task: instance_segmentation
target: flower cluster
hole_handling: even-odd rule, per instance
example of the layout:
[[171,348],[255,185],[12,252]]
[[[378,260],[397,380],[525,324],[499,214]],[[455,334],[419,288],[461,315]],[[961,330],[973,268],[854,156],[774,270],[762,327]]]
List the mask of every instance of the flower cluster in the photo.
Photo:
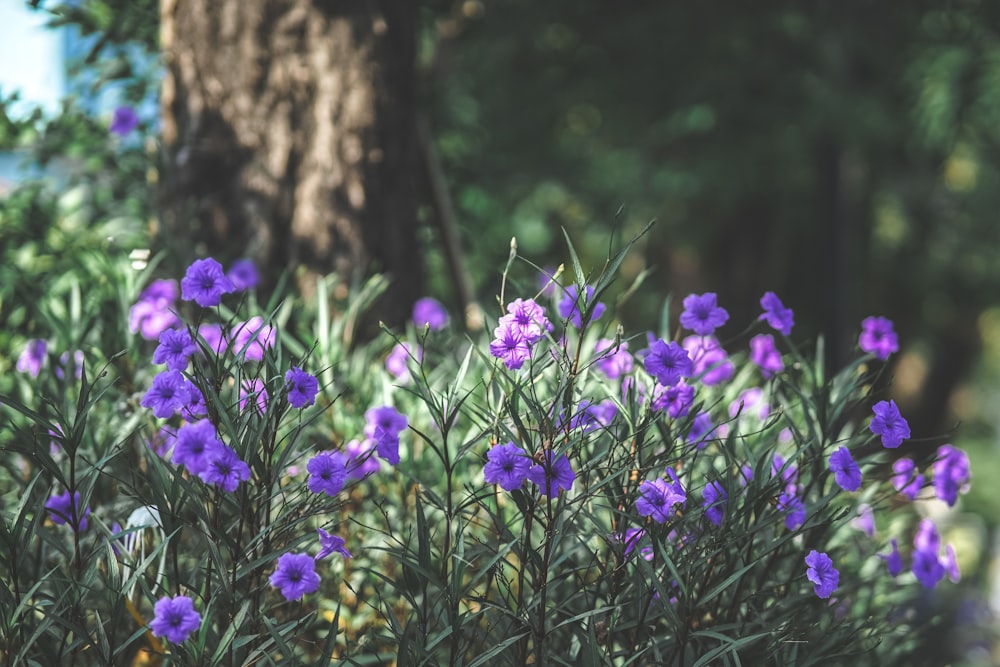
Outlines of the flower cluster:
[[502,360],[507,368],[513,370],[519,369],[531,357],[533,346],[552,330],[552,326],[546,316],[544,309],[533,300],[519,298],[507,305],[507,313],[498,320],[497,326],[494,330],[494,339],[490,344],[490,353],[495,357]]

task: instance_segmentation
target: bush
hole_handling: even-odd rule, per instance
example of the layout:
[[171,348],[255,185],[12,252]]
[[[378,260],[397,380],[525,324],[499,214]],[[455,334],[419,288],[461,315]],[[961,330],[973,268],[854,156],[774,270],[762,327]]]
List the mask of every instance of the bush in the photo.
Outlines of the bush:
[[[908,429],[878,380],[883,361],[896,347],[889,321],[866,319],[856,360],[833,375],[791,338],[793,316],[773,294],[762,298],[763,316],[723,343],[714,334],[729,318],[711,293],[687,297],[676,329],[666,303],[657,333],[629,335],[614,325],[610,296],[629,243],[589,277],[569,247],[575,281],[516,288],[515,276],[538,273],[513,252],[503,276],[493,342],[461,336],[432,302],[422,303],[415,326],[348,350],[352,324],[381,289],[377,278],[346,302],[334,301],[335,277],[318,281],[315,298],[256,303],[252,267],[243,264],[225,273],[212,259],[193,263],[185,277],[150,282],[138,297],[122,289],[121,308],[101,313],[103,330],[126,332],[124,349],[90,338],[82,357],[61,357],[66,340],[89,340],[82,329],[27,347],[4,408],[0,580],[0,651],[4,664],[130,664],[140,659],[185,665],[317,663],[428,665],[733,665],[886,664],[907,659],[918,645],[920,591],[957,572],[954,552],[910,505],[917,492],[953,502],[969,481],[967,458],[947,445],[931,460],[904,459]],[[129,273],[127,257],[108,257],[125,286],[150,279]]]

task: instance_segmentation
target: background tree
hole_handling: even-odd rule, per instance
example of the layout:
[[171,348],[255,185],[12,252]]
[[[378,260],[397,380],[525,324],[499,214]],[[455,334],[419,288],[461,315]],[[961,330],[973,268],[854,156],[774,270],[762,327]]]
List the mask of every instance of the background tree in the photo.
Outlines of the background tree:
[[355,282],[373,271],[388,272],[391,282],[376,315],[389,322],[401,322],[423,289],[422,261],[416,245],[417,204],[414,183],[417,161],[415,126],[415,58],[416,4],[408,0],[322,2],[275,0],[163,0],[161,7],[161,46],[166,67],[161,103],[165,164],[161,215],[175,245],[202,244],[206,252],[225,257],[245,255],[255,259],[273,281],[281,269],[305,267],[309,274],[335,272]]

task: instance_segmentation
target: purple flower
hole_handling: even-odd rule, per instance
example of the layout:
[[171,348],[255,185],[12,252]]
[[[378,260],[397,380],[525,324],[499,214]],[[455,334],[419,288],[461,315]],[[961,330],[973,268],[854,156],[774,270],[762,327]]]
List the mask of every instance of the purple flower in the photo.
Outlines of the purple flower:
[[198,334],[204,341],[206,347],[217,355],[223,354],[226,350],[228,346],[228,342],[223,334],[221,325],[216,323],[206,323],[199,326]]
[[207,418],[193,423],[183,425],[178,431],[171,462],[177,465],[184,465],[192,475],[197,475],[205,469],[209,460],[215,455],[217,451],[225,446],[218,438],[214,425]]
[[201,417],[207,415],[207,406],[203,395],[199,388],[190,381],[186,381],[186,387],[188,394],[188,401],[181,409],[181,415],[187,421],[194,421]]
[[889,574],[893,577],[899,576],[903,569],[903,565],[896,538],[892,538],[890,541],[891,548],[889,554],[879,554],[879,557],[885,561]]
[[833,566],[832,561],[827,554],[813,550],[804,558],[807,565],[807,577],[814,585],[814,591],[817,596],[823,599],[828,598],[837,588],[839,581],[839,572]]
[[548,496],[557,495],[563,490],[571,489],[576,477],[569,461],[565,455],[554,456],[552,450],[544,450],[544,462],[533,464],[528,470],[527,479],[538,486],[542,495]]
[[286,553],[279,557],[275,571],[268,580],[272,586],[278,588],[287,601],[298,600],[306,594],[315,592],[319,588],[320,578],[315,571],[315,559],[307,554],[293,553]]
[[184,277],[181,282],[181,298],[186,301],[194,301],[200,306],[205,308],[219,305],[223,294],[230,293],[236,289],[232,282],[224,273],[221,265],[215,260],[211,258],[195,260],[188,268]]
[[859,467],[853,458],[848,448],[842,446],[831,454],[829,461],[829,468],[834,474],[836,483],[844,490],[850,492],[856,491],[861,488],[862,479],[862,475]]
[[318,391],[318,382],[317,378],[297,367],[292,367],[285,375],[286,388],[288,389],[288,399],[289,403],[292,407],[300,409],[313,404]]
[[777,349],[774,342],[773,336],[769,334],[760,334],[751,338],[750,345],[750,360],[759,367],[764,378],[770,378],[773,374],[781,372],[784,368],[783,360],[780,353]]
[[241,291],[254,289],[260,283],[260,277],[256,266],[252,260],[248,259],[241,259],[234,262],[226,276],[232,283],[235,291]]
[[90,507],[80,508],[81,498],[79,490],[73,493],[72,500],[68,490],[60,494],[51,496],[46,503],[45,507],[48,511],[53,524],[61,525],[69,523],[77,531],[85,531],[89,525],[87,518],[90,514]]
[[308,487],[313,493],[324,493],[329,496],[336,496],[343,488],[347,478],[347,459],[341,452],[323,451],[310,459],[307,464],[307,471],[309,472]]
[[858,515],[851,522],[852,527],[862,531],[870,538],[874,536],[875,532],[875,522],[874,513],[870,505],[864,503],[858,506]]
[[423,355],[423,349],[418,345],[411,347],[410,343],[402,342],[398,342],[392,349],[388,355],[385,362],[385,366],[388,372],[402,384],[408,384],[411,380],[411,376],[408,365],[412,355],[418,362],[422,361]]
[[163,597],[158,600],[154,607],[154,617],[149,626],[154,636],[165,637],[168,641],[179,644],[185,641],[189,636],[200,628],[202,619],[200,615],[195,609],[192,599],[186,596],[177,596],[173,598]]
[[880,436],[883,446],[887,448],[898,448],[903,440],[909,438],[911,434],[907,421],[902,417],[899,410],[894,401],[880,401],[873,406],[874,415],[868,427],[872,433]]
[[519,370],[530,357],[532,351],[527,341],[516,327],[511,325],[511,321],[501,322],[494,330],[494,339],[490,344],[490,352],[492,356],[502,360],[507,368],[511,370]]
[[933,589],[936,585],[943,577],[945,573],[945,568],[940,562],[937,552],[923,549],[915,549],[912,555],[912,563],[911,568],[913,573],[917,579],[925,588]]
[[318,534],[321,546],[320,552],[315,556],[315,560],[319,560],[334,553],[338,553],[344,558],[352,558],[351,552],[346,548],[344,539],[337,535],[331,534],[320,528]]
[[205,466],[197,475],[206,483],[218,486],[228,493],[235,492],[241,482],[250,479],[250,469],[247,463],[241,460],[235,451],[230,447],[223,445],[219,447],[211,448],[205,457]]
[[792,309],[786,308],[774,292],[768,291],[760,298],[760,304],[765,312],[758,318],[766,320],[771,327],[781,333],[785,336],[789,336],[794,325],[794,315]]
[[796,495],[786,491],[779,495],[777,503],[777,509],[786,514],[785,521],[786,529],[793,531],[800,527],[804,522],[806,518],[806,508],[801,498]]
[[707,336],[713,334],[715,329],[725,324],[729,317],[728,312],[717,305],[717,295],[711,292],[699,295],[693,294],[686,296],[683,302],[684,310],[680,316],[680,324],[685,328],[701,336]]
[[571,323],[577,328],[583,327],[582,314],[587,312],[593,306],[587,322],[597,321],[607,308],[603,302],[593,303],[595,289],[589,285],[585,286],[585,295],[583,299],[578,298],[578,289],[574,284],[564,290],[563,296],[558,305],[559,316]]
[[146,443],[154,453],[161,457],[165,457],[170,451],[176,441],[176,432],[169,427],[163,426],[151,438],[147,439]]
[[705,507],[705,515],[715,526],[721,526],[722,521],[728,496],[720,481],[713,481],[705,486],[702,493],[703,497],[703,507]]
[[39,339],[32,339],[27,342],[25,347],[18,359],[16,366],[17,371],[24,373],[28,373],[32,378],[37,377],[46,358],[47,344],[45,340]]
[[431,297],[423,297],[415,302],[413,309],[413,321],[415,326],[419,329],[426,327],[433,331],[442,329],[448,324],[449,318],[448,314],[443,305],[438,301]]
[[691,375],[698,378],[702,384],[709,386],[717,385],[730,379],[734,375],[735,369],[726,352],[714,336],[689,336],[682,341],[682,345],[692,360],[693,366]]
[[924,518],[919,524],[914,536],[914,546],[918,550],[933,552],[936,556],[940,549],[940,538],[935,524],[930,518]]
[[484,480],[490,484],[498,484],[507,491],[511,491],[522,486],[527,477],[531,464],[531,460],[523,450],[511,441],[505,444],[492,446],[487,453],[488,462],[484,465]]
[[657,523],[664,523],[670,519],[674,505],[679,504],[683,505],[686,501],[686,494],[675,473],[672,469],[668,467],[667,472],[672,477],[672,482],[659,478],[649,481],[642,482],[639,487],[640,496],[636,500],[635,505],[639,515],[651,517]]
[[867,317],[862,322],[862,331],[859,337],[859,346],[862,351],[872,354],[881,360],[885,360],[893,353],[899,350],[898,339],[891,321],[883,317]]
[[608,379],[617,379],[631,372],[633,368],[634,362],[632,355],[628,351],[628,343],[623,341],[616,346],[615,341],[611,339],[599,339],[595,347],[595,352],[598,356],[595,365]]
[[367,410],[365,414],[366,424],[364,434],[374,442],[378,455],[392,465],[398,465],[400,458],[398,450],[400,433],[408,427],[408,419],[391,406],[383,406]]
[[[770,413],[770,407],[764,399],[763,390],[757,387],[752,387],[742,391],[736,399],[730,403],[728,410],[729,416],[734,419],[738,416],[745,417],[752,414],[761,420],[766,420]],[[757,411],[752,410],[756,405]]]
[[109,127],[110,132],[121,137],[126,136],[136,129],[139,123],[138,117],[133,107],[127,105],[123,105],[116,108],[113,113],[113,117]]
[[145,340],[157,340],[162,331],[172,327],[179,323],[179,319],[173,311],[178,295],[177,283],[173,280],[155,280],[140,295],[136,303],[130,311],[129,322],[129,328],[133,333],[138,332]]
[[518,331],[530,347],[544,337],[546,333],[552,330],[553,326],[547,318],[544,308],[531,299],[526,300],[519,298],[507,305],[508,314],[501,317],[497,324],[504,326],[511,326]]
[[688,414],[694,402],[695,389],[682,380],[673,385],[665,387],[659,384],[654,392],[654,396],[651,406],[654,410],[662,410],[666,409],[669,416],[674,419],[682,418]]
[[961,574],[957,559],[956,553],[952,544],[947,544],[945,550],[945,554],[941,563],[950,581],[957,584],[961,579]]
[[67,371],[72,371],[72,375],[78,380],[82,377],[82,373],[84,364],[84,353],[80,350],[75,350],[72,356],[72,361],[68,351],[61,354],[58,361],[55,365],[53,371],[56,377],[61,380],[65,377]]
[[923,477],[916,471],[914,462],[908,458],[902,458],[897,460],[893,464],[893,472],[892,483],[895,489],[905,497],[912,501],[916,499],[923,485]]
[[697,445],[698,449],[702,449],[707,445],[706,441],[715,429],[710,416],[709,412],[701,412],[695,416],[691,423],[690,428],[685,438],[685,443]]
[[650,345],[649,352],[644,361],[645,370],[662,385],[667,386],[675,385],[684,377],[689,377],[693,369],[693,364],[687,352],[677,343],[672,340],[669,344],[661,339],[657,339]]
[[186,329],[166,329],[159,335],[159,344],[154,353],[153,360],[154,364],[166,364],[168,369],[182,371],[187,368],[190,356],[199,349]]
[[961,449],[956,448],[949,444],[945,444],[938,448],[936,459],[933,465],[933,484],[937,497],[952,506],[956,503],[959,492],[965,492],[971,479],[971,472],[968,457]]
[[375,455],[375,444],[367,439],[362,441],[356,440],[349,441],[345,447],[345,452],[348,458],[346,468],[348,479],[362,479],[372,474],[378,473],[381,465]]
[[[624,534],[619,534],[615,536],[618,541],[624,545],[624,551],[623,555],[627,558],[633,553],[635,549],[646,536],[646,530],[639,528],[631,527],[626,530]],[[651,546],[645,546],[641,548],[640,553],[644,560],[651,561],[655,555]]]
[[188,404],[190,396],[189,389],[189,383],[179,370],[168,370],[160,373],[153,378],[152,386],[140,401],[140,406],[152,409],[157,418],[168,418]]
[[784,484],[786,492],[793,494],[797,493],[798,468],[795,464],[789,463],[786,465],[785,459],[779,454],[775,453],[772,458],[771,471],[771,477],[779,476]]
[[240,385],[239,405],[240,411],[245,411],[252,398],[254,401],[258,414],[262,415],[266,412],[269,396],[263,381],[259,378],[243,379]]
[[233,340],[234,355],[241,355],[247,360],[261,361],[266,350],[272,348],[275,342],[275,329],[270,325],[265,325],[261,316],[255,316],[238,325]]

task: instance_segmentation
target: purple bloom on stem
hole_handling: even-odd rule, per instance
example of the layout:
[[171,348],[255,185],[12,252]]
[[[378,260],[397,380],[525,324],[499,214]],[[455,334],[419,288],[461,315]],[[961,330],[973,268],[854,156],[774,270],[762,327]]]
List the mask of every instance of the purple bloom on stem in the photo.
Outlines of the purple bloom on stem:
[[750,345],[750,360],[759,367],[764,378],[770,378],[773,374],[781,372],[784,368],[782,357],[775,345],[773,336],[769,334],[760,334],[751,338]]
[[844,490],[850,492],[856,491],[861,488],[862,479],[862,475],[859,467],[853,458],[848,448],[841,446],[831,454],[829,461],[829,468],[834,474],[836,483]]
[[697,445],[698,449],[702,449],[707,445],[706,440],[715,428],[708,412],[701,412],[695,416],[691,423],[690,428],[685,438],[685,443]]
[[716,385],[728,380],[734,375],[735,369],[726,352],[714,336],[688,336],[682,341],[682,345],[692,360],[693,366],[691,375],[698,378],[702,384],[709,386]]
[[699,295],[693,294],[686,296],[683,302],[684,310],[680,316],[680,324],[685,328],[699,335],[704,336],[710,335],[727,321],[729,317],[728,312],[717,305],[717,295],[711,292]]
[[151,387],[140,401],[141,406],[152,409],[155,416],[159,418],[168,418],[188,404],[190,396],[189,389],[189,383],[179,370],[166,370],[155,376]]
[[654,397],[651,406],[654,410],[662,410],[666,409],[669,416],[674,419],[682,418],[688,414],[694,402],[695,389],[681,380],[673,385],[665,387],[661,386],[654,393]]
[[260,281],[259,273],[253,261],[249,259],[241,259],[234,262],[231,266],[229,271],[226,275],[233,285],[236,291],[250,290],[256,287]]
[[153,364],[166,364],[168,369],[181,371],[187,368],[189,362],[189,358],[198,348],[186,329],[166,329],[159,335],[159,344],[154,353]]
[[531,460],[521,448],[512,442],[491,447],[487,453],[488,462],[485,464],[483,472],[485,481],[490,484],[498,484],[507,491],[511,491],[522,486],[527,477],[531,464]]
[[774,292],[768,291],[760,298],[760,304],[765,312],[758,318],[766,320],[770,326],[784,335],[789,336],[794,325],[794,315],[792,309],[786,308]]
[[956,503],[958,494],[966,491],[971,478],[970,464],[967,455],[961,450],[949,444],[945,444],[938,448],[936,459],[933,465],[933,484],[937,497],[952,506]]
[[791,463],[787,464],[784,458],[779,454],[775,453],[772,458],[771,471],[771,477],[780,476],[782,481],[785,485],[785,489],[788,493],[793,494],[797,493],[798,470],[796,465]]
[[[585,295],[583,299],[578,298],[578,289],[574,284],[564,290],[563,296],[558,305],[559,316],[567,320],[577,328],[583,327],[582,314],[587,312],[593,300],[595,289],[589,285],[585,286]],[[587,322],[594,322],[602,316],[606,308],[604,302],[595,302]]]
[[649,481],[642,482],[639,487],[640,496],[636,500],[635,505],[639,515],[651,517],[657,523],[664,523],[670,519],[674,506],[678,504],[683,505],[686,501],[686,494],[675,473],[672,469],[668,468],[667,472],[672,478],[672,482],[659,478]]
[[662,385],[667,386],[675,385],[684,377],[689,377],[693,369],[693,364],[687,352],[677,343],[672,340],[669,344],[661,339],[657,339],[650,345],[649,352],[644,361],[645,370]]
[[320,578],[315,571],[315,559],[307,554],[287,553],[279,557],[275,571],[268,580],[272,586],[278,588],[287,601],[298,600],[306,594],[315,592],[319,588]]
[[899,410],[894,401],[880,401],[873,406],[874,415],[868,427],[872,433],[880,436],[883,446],[887,448],[898,448],[903,440],[909,438],[911,434],[907,421],[901,415]]
[[113,117],[109,127],[110,132],[122,137],[126,136],[136,129],[139,123],[138,115],[132,106],[124,105],[116,108],[113,113]]
[[318,534],[321,546],[320,552],[315,556],[315,560],[319,560],[334,553],[338,553],[344,558],[352,558],[351,552],[346,548],[344,539],[337,535],[331,534],[320,528]]
[[501,317],[498,323],[507,326],[511,326],[518,330],[530,347],[544,337],[546,333],[552,330],[553,326],[546,316],[544,308],[531,299],[526,300],[519,298],[507,305],[508,314]]
[[196,385],[190,381],[186,381],[186,387],[188,394],[188,401],[181,409],[181,415],[187,421],[194,421],[202,417],[207,415],[207,406],[203,395]]
[[194,301],[200,306],[205,308],[219,305],[223,294],[230,293],[236,289],[232,282],[224,273],[221,265],[215,260],[211,258],[195,260],[188,268],[184,277],[181,282],[181,298],[186,301]]
[[839,581],[839,572],[833,565],[832,561],[827,554],[813,550],[804,558],[807,565],[807,577],[814,585],[814,591],[817,596],[823,599],[828,598],[837,588]]
[[39,339],[32,339],[27,342],[16,364],[16,369],[20,372],[26,372],[32,377],[37,377],[46,358],[47,344],[45,340]]
[[178,295],[177,281],[162,279],[153,282],[141,293],[136,303],[130,311],[129,320],[129,328],[133,333],[138,332],[145,340],[156,340],[163,331],[174,326],[179,323],[179,319],[173,311]]
[[623,341],[616,346],[615,341],[611,339],[599,339],[595,347],[595,352],[598,356],[595,365],[608,379],[617,379],[632,371],[634,363],[633,357],[628,351],[628,343]]
[[171,462],[177,465],[184,465],[192,475],[196,475],[204,470],[210,458],[221,448],[226,446],[218,439],[214,425],[207,418],[193,423],[183,425],[178,431]]
[[891,548],[889,554],[879,554],[879,557],[885,561],[889,574],[893,577],[899,576],[903,569],[903,565],[896,538],[892,538],[890,541]]
[[217,355],[223,354],[226,350],[228,346],[228,342],[223,334],[221,325],[217,323],[206,323],[199,326],[198,334],[204,341],[206,347]]
[[914,536],[914,545],[916,549],[926,551],[932,552],[936,555],[940,549],[940,538],[935,524],[931,519],[925,518],[919,523],[918,528]]
[[346,470],[349,479],[362,479],[372,474],[378,473],[381,465],[375,455],[375,444],[370,440],[366,439],[362,441],[352,440],[345,445],[345,452],[348,458]]
[[275,342],[275,331],[273,326],[264,324],[263,319],[259,316],[255,316],[238,325],[233,340],[234,355],[241,355],[247,360],[261,361],[266,350],[272,348]]
[[69,523],[76,531],[85,531],[89,525],[87,518],[90,514],[90,507],[80,508],[81,498],[79,490],[73,493],[72,500],[68,490],[60,494],[51,496],[45,505],[53,524],[61,525]]
[[290,405],[295,408],[303,408],[313,404],[318,391],[318,381],[316,377],[308,373],[297,367],[293,367],[285,374],[285,380],[288,391],[288,400]]
[[867,317],[862,322],[862,331],[859,337],[859,346],[862,351],[872,354],[881,360],[885,360],[893,353],[899,350],[898,339],[891,321],[883,317]]
[[923,485],[923,477],[916,471],[914,461],[908,458],[902,458],[896,460],[893,464],[893,472],[892,483],[895,489],[905,497],[912,501],[916,499]]
[[423,349],[419,345],[413,346],[405,342],[398,342],[392,349],[388,355],[385,362],[385,366],[388,372],[402,384],[408,384],[411,380],[411,376],[408,365],[412,355],[418,362],[423,360]]
[[912,554],[912,563],[911,568],[913,573],[917,579],[925,588],[933,589],[936,585],[943,577],[945,573],[945,568],[940,562],[937,552],[923,549],[915,549]]
[[858,508],[858,516],[853,519],[851,523],[852,527],[862,531],[870,538],[874,536],[875,530],[875,522],[874,513],[870,505],[866,504],[861,504]]
[[307,484],[309,489],[314,493],[324,493],[329,496],[336,496],[343,488],[347,478],[347,459],[341,452],[323,451],[310,459],[307,464],[307,470],[310,474]]
[[178,644],[184,642],[189,636],[200,628],[202,619],[199,613],[195,610],[192,599],[186,596],[178,596],[173,598],[165,597],[160,598],[154,606],[154,617],[149,626],[154,636],[165,637],[168,641]]
[[705,486],[702,493],[703,497],[703,505],[705,508],[705,515],[716,527],[721,525],[728,496],[720,481],[713,481]]
[[413,309],[413,321],[415,326],[419,329],[426,327],[433,331],[442,329],[448,324],[449,318],[448,314],[443,305],[438,301],[431,297],[423,297],[415,302]]
[[408,427],[408,419],[391,406],[383,406],[367,410],[365,414],[366,424],[364,434],[374,442],[378,455],[392,465],[398,465],[400,458],[398,450],[400,433]]
[[266,412],[269,396],[264,384],[260,378],[243,379],[240,386],[239,405],[240,410],[245,411],[253,398],[258,414],[262,415]]
[[785,525],[787,530],[795,530],[803,524],[806,518],[806,511],[805,506],[801,498],[796,495],[786,491],[779,495],[777,503],[777,509],[785,513]]
[[241,482],[250,479],[250,469],[247,463],[241,460],[235,451],[230,447],[223,445],[219,447],[212,448],[205,458],[205,466],[197,475],[206,483],[218,486],[228,493],[235,492]]
[[[646,537],[646,530],[639,528],[631,527],[626,530],[624,534],[619,534],[615,536],[624,546],[624,555],[627,559],[639,544]],[[640,554],[646,561],[652,561],[654,554],[652,546],[645,546],[640,550]]]
[[528,480],[539,486],[541,494],[547,496],[557,495],[563,490],[571,489],[576,477],[569,461],[565,455],[554,456],[552,450],[545,450],[543,463],[536,463],[529,468],[527,475]]
[[507,368],[511,370],[519,370],[530,357],[531,353],[530,346],[519,330],[508,321],[500,324],[494,331],[494,339],[490,344],[490,352],[492,356],[502,360]]

